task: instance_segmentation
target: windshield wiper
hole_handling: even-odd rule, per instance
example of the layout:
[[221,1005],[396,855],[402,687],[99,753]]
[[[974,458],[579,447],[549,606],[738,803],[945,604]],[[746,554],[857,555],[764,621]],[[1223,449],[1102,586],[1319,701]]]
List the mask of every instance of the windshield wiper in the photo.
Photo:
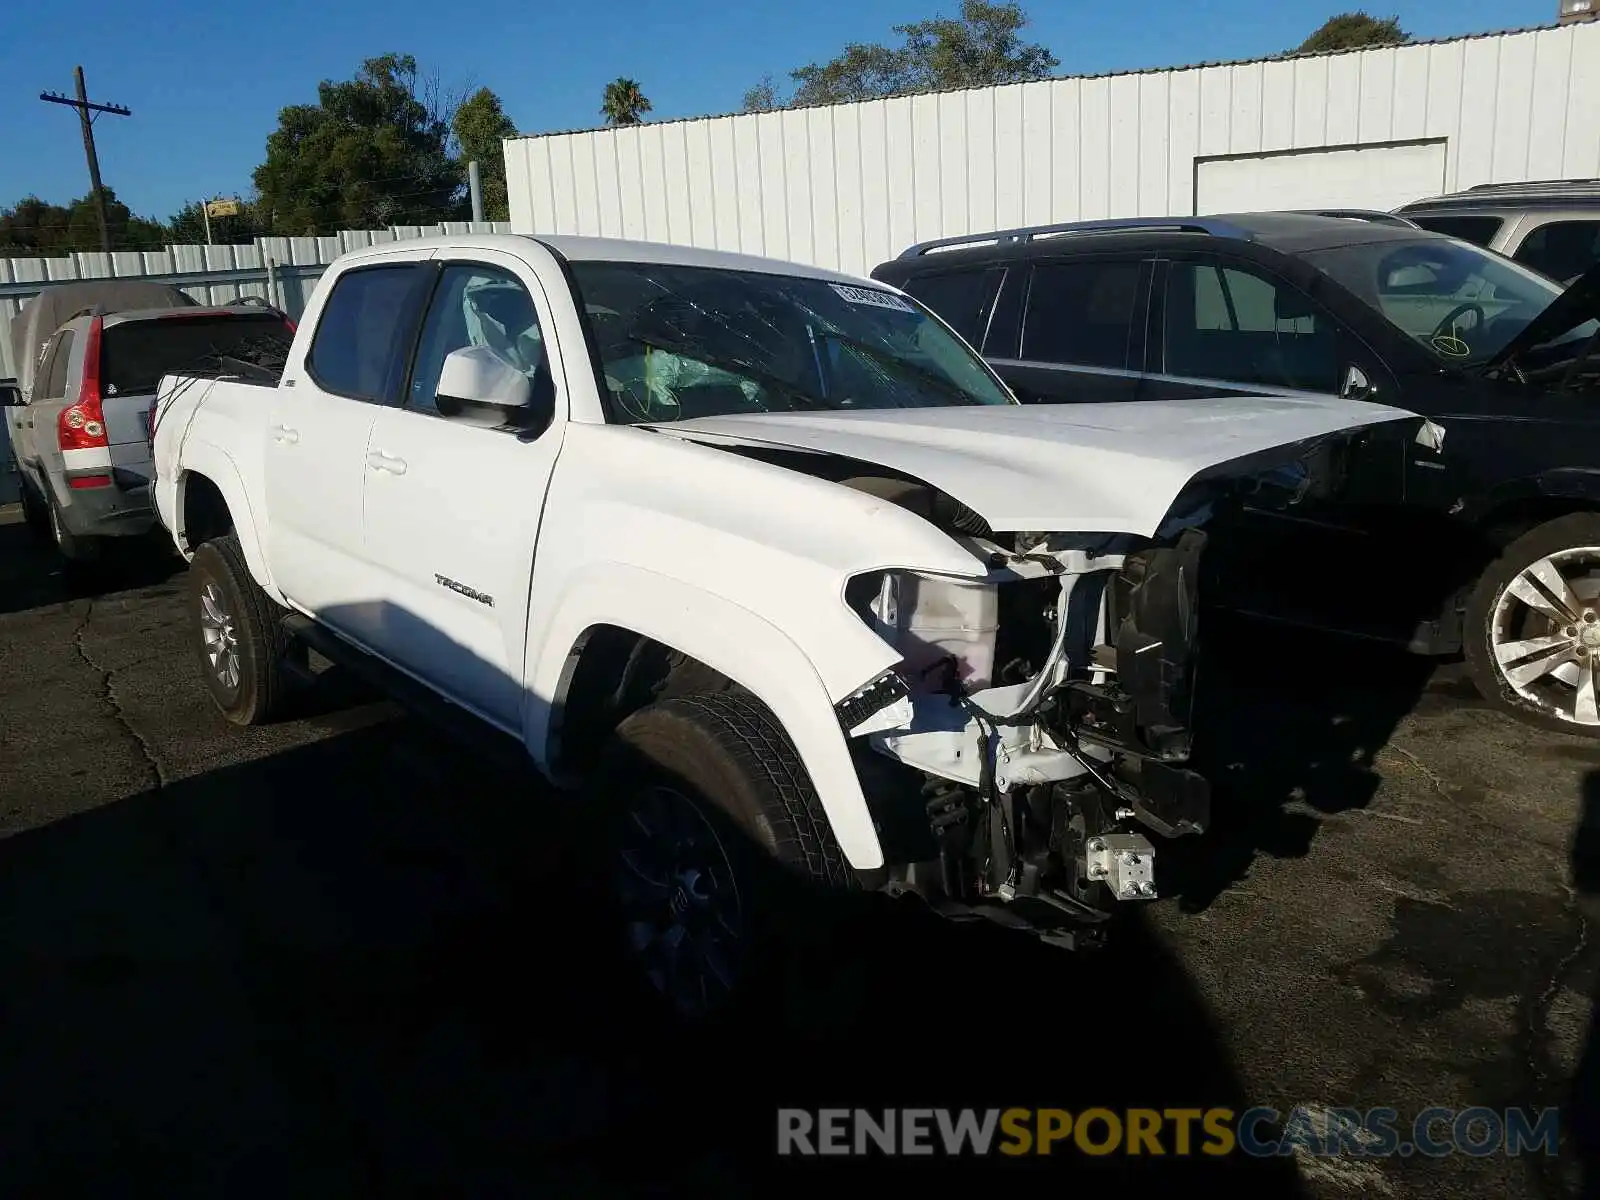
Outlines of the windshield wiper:
[[895,368],[915,379],[932,386],[942,393],[955,399],[959,405],[971,406],[978,403],[971,395],[952,382],[914,363],[839,331],[829,330],[818,333],[820,337],[836,341],[866,355],[879,363]]
[[703,348],[690,342],[673,339],[663,339],[654,334],[648,339],[630,335],[628,339],[641,345],[684,355],[706,364],[723,370],[747,375],[754,381],[810,408],[833,411],[835,406],[771,372],[748,362],[729,356],[708,355]]

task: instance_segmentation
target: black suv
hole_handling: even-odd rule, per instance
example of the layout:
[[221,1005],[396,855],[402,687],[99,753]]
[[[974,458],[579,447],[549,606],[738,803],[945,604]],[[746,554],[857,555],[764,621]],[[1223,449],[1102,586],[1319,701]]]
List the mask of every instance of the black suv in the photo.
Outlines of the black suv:
[[1464,653],[1480,692],[1508,709],[1571,732],[1600,736],[1600,358],[1600,267],[1566,289],[1496,253],[1385,214],[1350,211],[1332,215],[1293,212],[1091,222],[979,234],[916,245],[872,274],[923,301],[984,354],[1024,402],[1139,401],[1233,394],[1339,393],[1408,409],[1426,418],[1404,443],[1375,435],[1346,454],[1339,502],[1293,518],[1249,507],[1239,517],[1253,536],[1230,540],[1249,552],[1218,574],[1224,605],[1280,619],[1403,642],[1422,654]]

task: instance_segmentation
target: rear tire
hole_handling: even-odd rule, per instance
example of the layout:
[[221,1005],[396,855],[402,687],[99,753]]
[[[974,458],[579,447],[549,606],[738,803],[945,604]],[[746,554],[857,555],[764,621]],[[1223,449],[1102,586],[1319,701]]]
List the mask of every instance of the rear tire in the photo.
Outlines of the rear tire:
[[202,544],[195,553],[188,572],[187,600],[196,659],[213,700],[227,721],[241,726],[266,724],[282,713],[291,690],[285,667],[290,641],[282,627],[283,610],[254,582],[236,535],[230,534]]
[[34,540],[42,544],[49,544],[53,542],[51,517],[44,499],[26,475],[21,475],[20,480],[21,502],[25,523]]
[[822,916],[826,893],[858,890],[859,880],[845,859],[798,754],[777,720],[758,700],[738,690],[665,699],[631,714],[616,730],[591,785],[591,800],[606,816],[610,876],[628,950],[653,999],[679,1020],[696,1026],[742,1007],[774,971],[780,972],[806,931]]
[[[1600,696],[1600,513],[1573,513],[1542,524],[1514,539],[1485,571],[1469,595],[1463,633],[1464,657],[1476,690],[1490,704],[1529,723],[1581,737],[1600,738],[1600,709],[1588,701]],[[1551,585],[1566,596],[1551,597],[1543,590]]]
[[91,536],[76,535],[67,530],[61,518],[59,507],[51,501],[45,500],[46,512],[51,537],[64,560],[71,566],[91,567],[98,564],[102,555],[103,539]]

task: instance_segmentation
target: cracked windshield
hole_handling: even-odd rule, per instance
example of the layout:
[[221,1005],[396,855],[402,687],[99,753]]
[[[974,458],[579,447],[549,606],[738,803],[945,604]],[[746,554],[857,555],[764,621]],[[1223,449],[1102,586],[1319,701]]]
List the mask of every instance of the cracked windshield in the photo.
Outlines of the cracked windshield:
[[644,424],[754,413],[1012,404],[1012,398],[976,356],[936,320],[902,296],[881,289],[851,286],[821,279],[685,266],[576,262],[571,265],[597,345],[613,423]]

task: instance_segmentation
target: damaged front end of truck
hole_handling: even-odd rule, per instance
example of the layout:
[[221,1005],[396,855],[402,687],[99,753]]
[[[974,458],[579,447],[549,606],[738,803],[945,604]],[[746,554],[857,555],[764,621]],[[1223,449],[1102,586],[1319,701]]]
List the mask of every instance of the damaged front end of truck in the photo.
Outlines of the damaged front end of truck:
[[1110,915],[1122,904],[1157,898],[1155,839],[1201,834],[1210,826],[1210,788],[1191,765],[1207,544],[1219,519],[1246,502],[1290,507],[1336,492],[1341,484],[1340,438],[1304,443],[1207,473],[1185,489],[1153,536],[993,530],[977,512],[923,484],[875,478],[841,480],[919,512],[973,551],[988,567],[981,579],[885,570],[850,578],[844,596],[853,611],[902,656],[896,667],[838,705],[839,721],[856,752],[889,866],[889,890],[917,894],[949,916],[992,919],[1071,947],[1097,945]]

